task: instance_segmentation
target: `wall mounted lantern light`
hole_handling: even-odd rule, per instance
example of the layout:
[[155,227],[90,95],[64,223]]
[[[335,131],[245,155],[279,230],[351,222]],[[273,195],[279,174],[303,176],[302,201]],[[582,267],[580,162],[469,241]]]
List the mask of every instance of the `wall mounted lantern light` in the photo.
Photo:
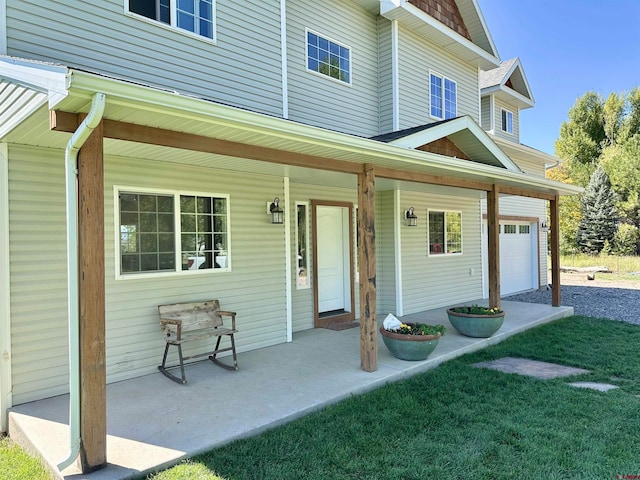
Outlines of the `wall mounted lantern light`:
[[547,231],[548,233],[548,226],[545,220],[542,220],[540,224],[541,231],[546,233]]
[[284,224],[284,212],[279,206],[279,198],[276,196],[269,206],[269,212],[271,216],[271,224]]
[[410,207],[405,213],[405,217],[407,221],[407,225],[411,227],[413,227],[417,226],[417,218],[418,218],[415,214],[414,207]]

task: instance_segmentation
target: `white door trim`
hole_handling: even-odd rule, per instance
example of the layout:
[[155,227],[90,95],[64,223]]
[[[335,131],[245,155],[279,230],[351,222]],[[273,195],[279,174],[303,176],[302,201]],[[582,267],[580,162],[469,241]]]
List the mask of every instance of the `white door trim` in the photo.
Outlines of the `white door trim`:
[[0,283],[3,287],[0,291],[0,431],[7,432],[7,409],[12,406],[12,354],[11,349],[10,280],[9,262],[10,258],[9,245],[9,226],[8,163],[8,145],[4,142],[0,147]]

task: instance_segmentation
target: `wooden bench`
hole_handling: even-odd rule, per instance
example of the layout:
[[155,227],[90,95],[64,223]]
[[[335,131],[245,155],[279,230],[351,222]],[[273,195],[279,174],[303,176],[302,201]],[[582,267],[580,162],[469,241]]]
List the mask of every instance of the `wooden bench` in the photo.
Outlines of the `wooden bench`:
[[[164,333],[166,344],[162,364],[158,369],[166,376],[177,383],[186,384],[184,361],[207,355],[211,361],[228,370],[238,370],[237,357],[235,347],[234,335],[237,331],[235,321],[236,312],[221,311],[218,299],[209,301],[189,303],[181,303],[158,306],[161,327]],[[203,339],[217,336],[217,342],[213,351],[184,357],[182,353],[182,343]],[[165,366],[170,345],[177,345],[180,363],[171,367]],[[221,362],[216,358],[217,354],[232,350],[234,366],[228,365]],[[220,343],[223,336],[229,336],[231,347],[220,349]],[[170,373],[167,369],[179,367],[181,371],[181,378]],[[231,317],[231,328],[224,327],[223,317]]]

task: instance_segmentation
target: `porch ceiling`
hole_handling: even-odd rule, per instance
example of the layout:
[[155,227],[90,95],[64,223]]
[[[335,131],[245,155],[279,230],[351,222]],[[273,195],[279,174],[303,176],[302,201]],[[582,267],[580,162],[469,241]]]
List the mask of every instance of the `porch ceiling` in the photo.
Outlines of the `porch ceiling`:
[[[270,175],[288,175],[291,180],[304,183],[325,183],[352,188],[355,184],[355,175],[324,167],[333,161],[338,161],[340,165],[373,164],[385,177],[420,182],[425,174],[437,179],[455,179],[462,182],[494,184],[535,192],[545,195],[572,194],[580,191],[576,187],[483,164],[471,164],[467,161],[382,143],[377,141],[345,134],[228,106],[213,102],[85,72],[71,70],[66,74],[68,88],[66,96],[49,97],[49,106],[42,106],[24,120],[0,140],[12,143],[63,149],[70,135],[49,129],[49,109],[62,112],[80,113],[88,111],[93,94],[100,91],[106,95],[107,101],[104,118],[112,121],[190,134],[211,141],[235,142],[238,148],[270,149],[270,154],[282,152],[282,165],[278,160],[262,161],[260,156],[251,160],[227,151],[222,155],[121,140],[105,139],[105,154],[139,158]],[[315,161],[311,168],[305,168],[306,163],[288,161],[287,155],[308,155]],[[399,183],[380,181],[375,184],[380,190]]]

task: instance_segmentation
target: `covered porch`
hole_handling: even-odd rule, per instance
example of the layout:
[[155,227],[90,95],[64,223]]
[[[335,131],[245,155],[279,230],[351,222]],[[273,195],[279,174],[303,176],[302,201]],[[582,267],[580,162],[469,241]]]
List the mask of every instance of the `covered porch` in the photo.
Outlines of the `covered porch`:
[[[158,373],[107,385],[107,467],[81,477],[92,480],[113,480],[133,477],[177,463],[181,460],[241,438],[254,435],[346,398],[433,368],[446,361],[500,342],[527,329],[573,314],[573,308],[503,301],[502,306],[507,315],[503,326],[492,338],[480,339],[461,336],[449,325],[444,308],[407,315],[402,319],[445,324],[447,331],[434,352],[426,361],[410,362],[395,359],[382,344],[378,352],[378,369],[367,373],[358,367],[360,333],[358,327],[340,331],[316,329],[295,333],[293,342],[239,354],[240,371],[230,373],[206,361],[189,366],[187,372],[189,383],[185,386],[177,385]],[[13,407],[9,415],[9,426],[11,437],[32,452],[42,457],[51,470],[63,478],[73,478],[80,473],[75,464],[59,473],[55,465],[67,454],[69,442],[69,395],[63,395]]]

